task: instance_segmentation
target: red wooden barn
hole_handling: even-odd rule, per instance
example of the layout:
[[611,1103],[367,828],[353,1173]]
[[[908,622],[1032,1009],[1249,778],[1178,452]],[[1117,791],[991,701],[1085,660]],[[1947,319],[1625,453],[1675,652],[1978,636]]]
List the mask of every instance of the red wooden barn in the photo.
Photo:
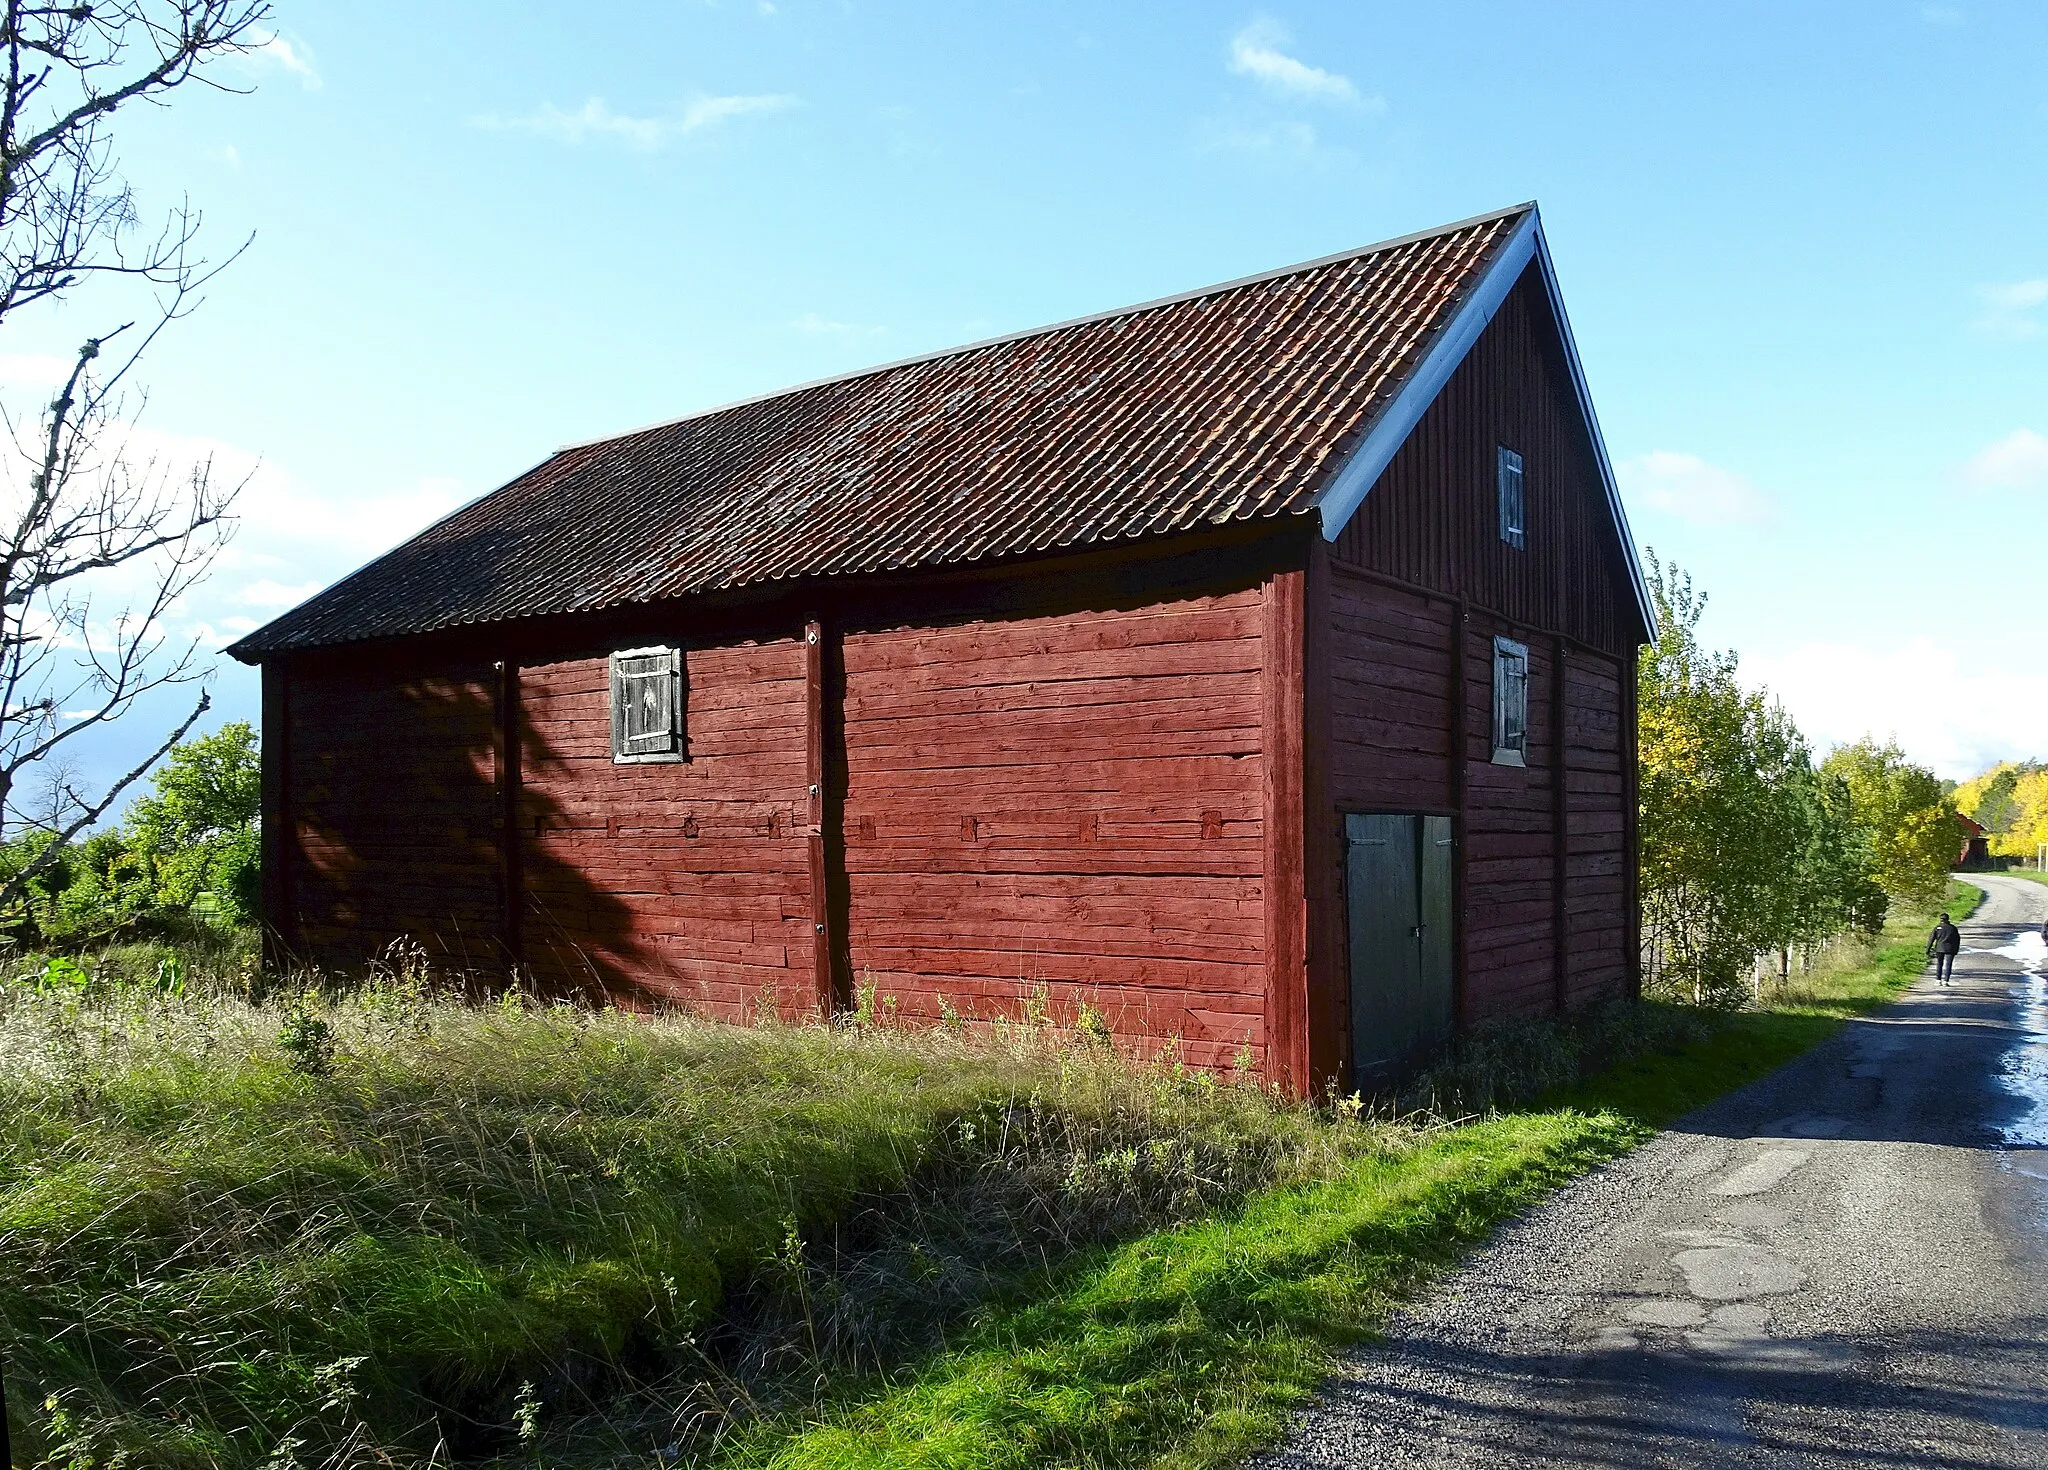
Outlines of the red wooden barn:
[[828,380],[558,453],[234,646],[263,669],[265,912],[279,953],[352,967],[397,935],[633,1003],[675,1001],[724,1018],[840,1010],[869,985],[911,1017],[1096,1009],[1119,1037],[1222,1067],[1246,1055],[1293,1088],[1373,1078],[1467,1024],[1573,1006],[1634,984],[1633,678],[1649,606],[1533,205],[1209,289]]

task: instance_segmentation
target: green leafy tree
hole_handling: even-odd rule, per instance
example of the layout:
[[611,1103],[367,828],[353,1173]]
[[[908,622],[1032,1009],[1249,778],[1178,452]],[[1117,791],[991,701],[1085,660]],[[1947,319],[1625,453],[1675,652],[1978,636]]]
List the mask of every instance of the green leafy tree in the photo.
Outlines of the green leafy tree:
[[175,746],[151,777],[153,791],[132,803],[121,825],[50,852],[57,839],[47,831],[28,834],[0,852],[0,873],[28,873],[23,902],[8,918],[18,940],[43,947],[67,947],[190,915],[225,924],[253,923],[259,913],[260,871],[259,851],[260,763],[256,731],[238,721]]
[[1756,957],[1882,922],[1884,897],[1866,877],[1870,863],[1846,784],[1815,770],[1809,746],[1787,714],[1761,692],[1740,685],[1735,655],[1703,648],[1696,631],[1707,602],[1684,573],[1651,555],[1646,558],[1660,635],[1641,655],[1638,686],[1642,914],[1654,985],[1699,1002],[1730,1004],[1742,999]]
[[1873,933],[1882,927],[1888,908],[1887,894],[1870,876],[1871,864],[1868,843],[1856,822],[1849,790],[1840,778],[1819,770],[1809,770],[1801,784],[1788,838],[1793,847],[1794,862],[1790,896],[1790,921],[1780,947],[1814,946],[1852,929]]
[[1869,738],[1833,750],[1822,764],[1823,772],[1840,780],[1848,793],[1856,821],[1868,845],[1870,879],[1893,897],[1921,903],[1937,903],[1947,890],[1948,874],[1963,844],[1963,831],[1941,782],[1926,768],[1909,761],[1894,741],[1881,745]]
[[132,804],[124,825],[131,850],[143,856],[153,881],[152,901],[161,908],[189,911],[206,894],[234,921],[251,921],[257,914],[258,860],[257,826],[261,805],[257,732],[243,721],[175,746],[152,778],[155,790]]
[[1640,817],[1643,917],[1657,978],[1702,1000],[1735,995],[1740,973],[1758,949],[1757,930],[1769,926],[1760,913],[1771,897],[1772,802],[1759,748],[1774,731],[1762,700],[1739,687],[1733,655],[1704,649],[1696,633],[1707,602],[1686,575],[1649,555],[1650,585],[1658,614],[1659,638],[1641,654],[1639,692]]

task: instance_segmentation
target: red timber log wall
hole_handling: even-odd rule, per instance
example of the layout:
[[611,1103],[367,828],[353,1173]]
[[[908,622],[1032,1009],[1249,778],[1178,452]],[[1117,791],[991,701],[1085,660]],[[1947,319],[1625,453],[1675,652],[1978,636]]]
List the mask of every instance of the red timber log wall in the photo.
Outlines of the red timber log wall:
[[609,747],[608,652],[677,640],[676,617],[648,615],[600,638],[547,627],[503,662],[450,651],[305,656],[266,668],[267,748],[281,769],[270,795],[296,839],[266,873],[286,901],[288,952],[351,969],[400,934],[483,969],[517,958],[550,988],[602,992],[625,1004],[676,1002],[730,1021],[848,1006],[865,989],[904,1018],[1023,1016],[1040,1005],[1064,1020],[1091,1006],[1125,1045],[1151,1049],[1173,1039],[1189,1063],[1221,1068],[1266,1058],[1266,843],[1268,683],[1298,699],[1299,668],[1265,669],[1274,562],[1298,558],[1298,545],[1238,540],[1220,548],[1048,565],[974,586],[844,593],[825,612],[747,612],[744,635],[701,630],[684,644],[684,762],[614,765]]
[[762,1004],[785,1013],[815,1008],[809,848],[804,644],[795,637],[684,650],[689,760],[673,764],[613,765],[609,754],[608,647],[508,664],[448,654],[316,656],[266,668],[266,752],[281,766],[274,798],[295,841],[266,853],[266,881],[286,917],[274,937],[286,956],[355,969],[395,937],[418,938],[446,964],[495,971],[516,959],[552,990],[603,991],[626,1005],[680,1000],[737,1020]]
[[[630,1004],[682,1003],[727,1020],[816,1012],[807,749],[806,644],[793,635],[684,650],[685,761],[615,765],[611,759],[608,648],[519,668],[521,777],[518,806],[525,961],[544,985],[601,990]],[[626,647],[664,640],[636,634]]]
[[[1516,287],[1329,550],[1324,609],[1329,706],[1318,737],[1328,743],[1329,795],[1318,819],[1337,827],[1345,811],[1441,812],[1458,818],[1460,1024],[1571,1007],[1631,983],[1627,874],[1634,759],[1624,710],[1632,699],[1637,623],[1627,566],[1540,278],[1532,268]],[[1528,766],[1491,764],[1492,640],[1498,634],[1528,645],[1531,658]],[[1343,1009],[1341,844],[1328,840],[1315,872],[1316,895],[1341,917],[1319,928],[1314,986],[1331,1012]],[[1512,549],[1499,538],[1495,451],[1503,445],[1524,455],[1527,549]]]
[[[266,914],[274,942],[287,956],[353,969],[393,937],[417,936],[460,964],[499,965],[502,903],[494,758],[496,674],[490,662],[315,656],[265,668],[265,756],[278,764],[284,820],[266,808],[266,888],[284,901]],[[281,827],[292,835],[281,851],[270,845],[269,833]]]
[[1142,606],[849,632],[844,639],[845,856],[848,949],[854,978],[918,1017],[1015,1015],[1037,996],[1066,1018],[1091,1005],[1121,1041],[1149,1048],[1176,1037],[1191,1063],[1228,1067],[1242,1050],[1258,1061],[1264,1048],[1260,591],[1256,588]]

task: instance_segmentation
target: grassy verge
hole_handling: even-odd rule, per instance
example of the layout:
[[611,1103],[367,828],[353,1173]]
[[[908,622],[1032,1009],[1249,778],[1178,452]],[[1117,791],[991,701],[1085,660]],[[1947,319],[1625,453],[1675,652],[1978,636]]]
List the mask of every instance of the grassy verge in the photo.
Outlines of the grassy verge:
[[[1675,1049],[1619,1059],[1586,1081],[1554,1090],[1533,1109],[1446,1129],[1401,1157],[1361,1159],[1332,1180],[1273,1192],[1222,1218],[1141,1239],[1110,1253],[1049,1298],[984,1323],[972,1340],[895,1383],[797,1424],[776,1424],[743,1438],[721,1460],[733,1470],[1017,1470],[1044,1465],[1211,1467],[1228,1463],[1279,1434],[1288,1411],[1314,1391],[1339,1347],[1370,1334],[1391,1302],[1452,1262],[1461,1250],[1560,1182],[1619,1154],[1690,1109],[1764,1075],[1826,1037],[1838,1024],[1893,1000],[1921,972],[1928,914],[1899,913],[1876,942],[1764,1009],[1720,1018],[1674,1017],[1661,1029]],[[1961,918],[1982,899],[1981,889],[1952,884],[1947,907]],[[1512,1054],[1554,1055],[1573,1046],[1527,1035]],[[1658,1035],[1658,1023],[1636,1021],[1640,1037]]]
[[[0,990],[0,1314],[17,1442],[55,1464],[205,1467],[503,1464],[753,1467],[1215,1465],[1270,1437],[1344,1344],[1369,1332],[1389,1304],[1553,1185],[1621,1151],[1688,1108],[1762,1074],[1902,988],[1919,970],[1922,916],[1903,915],[1879,944],[1841,956],[1761,1011],[1722,1018],[1655,1004],[1491,1033],[1464,1043],[1429,1076],[1426,1113],[1395,1120],[1286,1105],[1252,1084],[1130,1062],[1047,1026],[982,1035],[712,1025],[434,999],[416,976],[390,975],[348,997],[233,995],[221,984],[166,994],[162,956],[126,956],[99,978]],[[1522,1108],[1456,1124],[1451,1113]]]
[[[1935,910],[1908,909],[1895,912],[1872,942],[1847,941],[1846,954],[1814,976],[1795,976],[1788,987],[1766,990],[1761,1008],[1726,1015],[1712,1032],[1669,1056],[1632,1058],[1613,1067],[1585,1086],[1559,1092],[1555,1099],[1579,1107],[1615,1110],[1647,1126],[1661,1127],[1694,1108],[1765,1075],[1824,1040],[1844,1021],[1871,1012],[1895,999],[1926,970],[1926,936],[1935,919]],[[1972,914],[1986,895],[1980,887],[1953,880],[1942,909],[1958,922]]]
[[1216,1464],[1270,1439],[1283,1414],[1320,1381],[1332,1349],[1368,1331],[1392,1299],[1550,1186],[1623,1149],[1640,1135],[1623,1118],[1558,1112],[1499,1118],[1450,1130],[1403,1155],[1361,1161],[1331,1181],[1270,1193],[1221,1218],[1148,1237],[1108,1254],[1055,1296],[987,1323],[971,1340],[898,1386],[800,1429],[779,1425],[743,1440],[723,1463],[791,1469],[864,1466],[1024,1467],[1042,1465]]
[[566,1007],[479,1006],[435,998],[412,977],[390,977],[346,997],[166,993],[146,963],[125,981],[69,971],[0,989],[0,1331],[17,1442],[76,1470],[93,1465],[418,1464],[497,1453],[558,1424],[565,1454],[708,1444],[729,1429],[816,1399],[819,1387],[943,1351],[950,1332],[989,1302],[1027,1297],[1077,1253],[1226,1209],[1257,1192],[1339,1172],[1354,1157],[1407,1146],[1410,1129],[1318,1116],[1245,1084],[1114,1057],[1084,1037],[1028,1026],[982,1036],[636,1020]]

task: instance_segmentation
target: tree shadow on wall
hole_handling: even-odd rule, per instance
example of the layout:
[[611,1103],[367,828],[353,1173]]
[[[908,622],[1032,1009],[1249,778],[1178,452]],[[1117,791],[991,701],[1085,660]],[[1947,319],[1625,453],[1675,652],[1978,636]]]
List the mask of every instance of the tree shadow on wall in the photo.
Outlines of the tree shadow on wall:
[[574,829],[576,817],[518,776],[562,764],[562,757],[522,721],[516,762],[508,763],[501,748],[501,676],[494,663],[478,660],[412,668],[360,657],[325,661],[293,674],[288,714],[289,911],[280,939],[290,960],[343,974],[361,973],[395,941],[417,941],[436,969],[461,975],[477,990],[500,986],[516,972],[547,994],[593,998],[631,995],[631,974],[660,969],[662,959],[637,943],[628,907],[535,835]]

